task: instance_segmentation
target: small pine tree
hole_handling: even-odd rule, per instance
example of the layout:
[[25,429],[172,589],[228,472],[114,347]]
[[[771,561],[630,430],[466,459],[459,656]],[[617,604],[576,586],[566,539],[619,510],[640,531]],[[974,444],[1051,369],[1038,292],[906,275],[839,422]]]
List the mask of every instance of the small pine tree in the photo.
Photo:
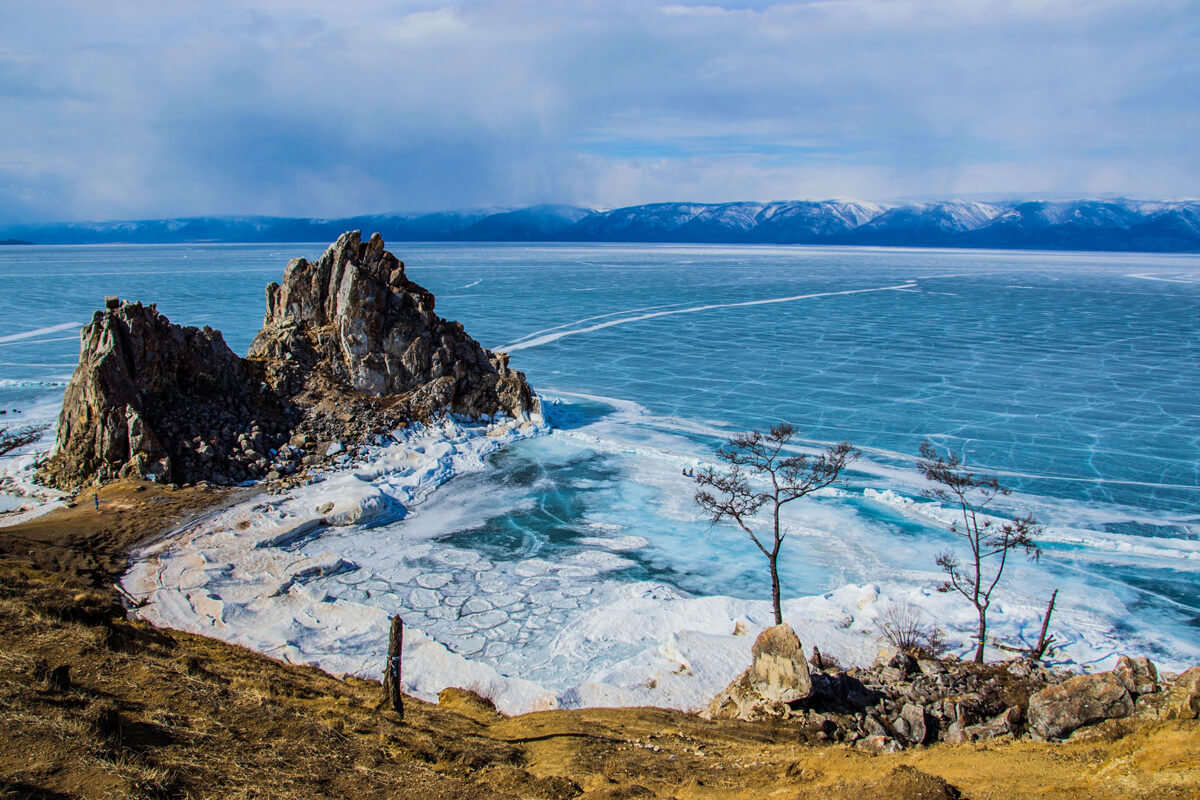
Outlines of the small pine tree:
[[936,562],[948,576],[938,591],[946,592],[955,591],[971,602],[978,615],[977,646],[973,661],[983,663],[988,612],[993,593],[1005,570],[1009,553],[1020,548],[1034,561],[1040,558],[1041,551],[1034,539],[1042,530],[1031,514],[1014,520],[997,523],[983,514],[985,508],[997,497],[1010,494],[1011,490],[1000,485],[995,477],[978,475],[963,469],[961,456],[951,453],[945,456],[937,452],[929,441],[921,444],[918,468],[935,487],[926,491],[927,496],[957,506],[962,517],[950,525],[950,531],[963,539],[969,551],[969,557],[964,565],[953,552],[945,551],[936,556]]
[[[764,434],[758,430],[734,435],[717,452],[717,457],[731,465],[728,471],[719,472],[711,468],[696,474],[694,479],[699,487],[693,500],[708,514],[713,526],[725,519],[733,520],[748,536],[769,561],[773,609],[776,625],[782,622],[778,557],[787,534],[781,527],[780,513],[783,506],[837,481],[842,470],[860,455],[847,441],[833,445],[814,458],[803,455],[784,455],[784,451],[796,433],[793,425],[781,422]],[[771,519],[769,547],[754,529],[754,517],[764,506],[770,511]],[[761,490],[751,485],[751,479],[768,485]]]

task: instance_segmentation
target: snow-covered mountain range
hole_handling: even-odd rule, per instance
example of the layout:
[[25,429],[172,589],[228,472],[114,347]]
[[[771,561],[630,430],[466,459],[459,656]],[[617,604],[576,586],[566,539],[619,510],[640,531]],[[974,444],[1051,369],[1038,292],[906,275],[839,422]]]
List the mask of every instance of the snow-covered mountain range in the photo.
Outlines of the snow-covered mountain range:
[[1064,201],[942,202],[883,204],[848,200],[722,203],[660,203],[602,210],[566,205],[540,205],[516,209],[482,209],[424,214],[384,214],[331,219],[256,217],[203,217],[115,222],[83,222],[0,226],[0,239],[18,239],[43,244],[119,243],[331,241],[349,228],[381,233],[388,241],[514,241],[813,244],[936,247],[1184,252],[1200,250],[1200,201],[1159,202],[1118,199]]

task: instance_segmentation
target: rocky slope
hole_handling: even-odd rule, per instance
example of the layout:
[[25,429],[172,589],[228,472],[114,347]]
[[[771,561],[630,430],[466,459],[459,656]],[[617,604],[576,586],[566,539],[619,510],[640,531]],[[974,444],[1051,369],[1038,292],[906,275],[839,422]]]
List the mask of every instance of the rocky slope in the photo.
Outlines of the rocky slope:
[[402,263],[386,250],[378,233],[365,244],[355,230],[342,235],[316,263],[297,258],[288,265],[281,284],[268,285],[265,323],[245,360],[232,353],[217,330],[176,326],[153,307],[111,298],[82,333],[80,361],[65,392],[55,451],[39,471],[40,480],[63,489],[130,475],[170,483],[212,482],[222,484],[282,476],[409,423],[447,411],[479,418],[501,414],[527,420],[539,407],[522,373],[509,369],[505,354],[493,354],[469,336],[460,325],[435,315],[433,295],[407,278]]
[[1200,666],[1176,676],[1160,676],[1149,659],[1122,657],[1112,672],[1080,675],[1054,670],[1026,660],[980,664],[885,648],[871,668],[810,668],[796,633],[786,624],[766,629],[753,644],[753,664],[710,703],[704,714],[707,718],[745,720],[786,719],[802,727],[813,739],[846,743],[866,752],[894,752],[939,741],[955,744],[999,738],[1063,739],[1091,726],[1111,720],[1156,720],[1196,719],[1200,712]]

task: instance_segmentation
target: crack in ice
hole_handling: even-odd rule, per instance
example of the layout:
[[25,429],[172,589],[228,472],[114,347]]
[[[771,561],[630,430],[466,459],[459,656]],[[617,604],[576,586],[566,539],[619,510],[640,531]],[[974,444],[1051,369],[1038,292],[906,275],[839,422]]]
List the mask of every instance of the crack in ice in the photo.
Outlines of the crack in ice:
[[609,327],[660,317],[701,312],[710,310],[782,303],[824,297],[887,291],[903,291],[915,289],[918,284],[909,282],[904,284],[874,288],[814,293],[775,298],[727,303],[708,304],[681,309],[669,310],[612,320],[583,328],[549,334],[524,341],[520,340],[501,349],[507,352],[512,352],[546,344],[568,336],[592,332]]

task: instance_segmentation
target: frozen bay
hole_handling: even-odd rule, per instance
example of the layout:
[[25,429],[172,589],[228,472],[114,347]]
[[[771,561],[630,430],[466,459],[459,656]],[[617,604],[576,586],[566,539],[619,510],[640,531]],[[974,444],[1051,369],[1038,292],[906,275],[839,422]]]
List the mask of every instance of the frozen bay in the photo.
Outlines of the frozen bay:
[[[558,703],[665,702],[688,707],[744,662],[749,638],[729,635],[737,619],[761,626],[767,618],[761,557],[731,529],[709,529],[692,505],[683,467],[701,464],[728,432],[788,419],[814,444],[848,438],[865,451],[846,489],[795,509],[783,576],[789,614],[805,642],[853,658],[870,658],[879,611],[898,598],[924,604],[964,647],[971,620],[951,598],[937,594],[933,554],[949,544],[911,463],[924,437],[962,453],[971,467],[995,473],[1016,489],[1008,510],[1035,512],[1047,525],[1042,563],[1017,565],[993,613],[997,634],[1013,640],[1028,635],[1051,589],[1059,587],[1062,660],[1106,666],[1121,649],[1146,653],[1173,667],[1200,660],[1199,415],[1200,257],[1175,256],[748,247],[397,244],[392,248],[438,299],[438,309],[492,349],[506,350],[547,400],[553,433],[511,443],[416,505],[408,516],[379,525],[331,529],[287,552],[317,561],[327,553],[356,567],[314,572],[291,588],[308,593],[307,615],[320,602],[368,625],[340,651],[328,642],[289,655],[345,671],[370,671],[383,647],[373,616],[399,612],[445,653],[428,662],[447,674],[454,656],[485,670],[472,681],[530,680]],[[233,348],[243,353],[262,320],[262,289],[294,255],[316,256],[322,245],[5,248],[0,253],[5,292],[0,346],[0,403],[28,418],[52,416],[77,355],[76,329],[109,294],[156,303],[175,322],[220,327]],[[240,618],[258,585],[248,581],[241,612],[224,585],[226,626]],[[695,653],[710,653],[708,671]]]

